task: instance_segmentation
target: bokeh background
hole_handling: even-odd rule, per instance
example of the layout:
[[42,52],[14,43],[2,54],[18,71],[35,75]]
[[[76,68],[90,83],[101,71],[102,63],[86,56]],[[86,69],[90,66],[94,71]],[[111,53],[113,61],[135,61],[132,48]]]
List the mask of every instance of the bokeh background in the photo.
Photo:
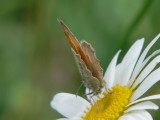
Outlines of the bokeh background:
[[[63,32],[56,18],[63,20],[70,28],[76,37],[80,40],[86,40],[91,43],[95,49],[103,69],[106,70],[107,66],[114,55],[119,49],[123,50],[120,56],[120,60],[131,45],[138,39],[144,37],[146,38],[145,47],[160,31],[160,0],[136,0],[132,1],[126,0],[0,0],[0,120],[54,120],[61,117],[63,117],[50,107],[50,102],[54,94],[61,92],[77,93],[76,92],[81,83],[81,79],[72,54]],[[146,95],[160,93],[159,82],[149,90]],[[159,120],[160,116],[159,111],[151,111],[155,120]],[[157,42],[154,46],[151,51],[160,48],[160,42]],[[84,88],[83,86],[79,92],[79,96],[84,94]],[[160,106],[160,101],[156,100],[155,102]]]

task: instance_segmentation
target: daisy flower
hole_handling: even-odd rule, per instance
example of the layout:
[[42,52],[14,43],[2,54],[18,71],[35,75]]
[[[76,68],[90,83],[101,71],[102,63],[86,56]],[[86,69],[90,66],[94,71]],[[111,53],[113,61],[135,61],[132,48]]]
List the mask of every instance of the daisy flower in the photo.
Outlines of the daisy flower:
[[[160,68],[156,66],[160,61],[160,55],[157,55],[160,53],[160,49],[153,52],[151,55],[147,56],[147,54],[152,46],[159,39],[160,35],[159,33],[141,53],[144,41],[144,38],[138,40],[133,44],[119,64],[117,64],[117,60],[120,52],[120,49],[117,53],[113,58],[108,67],[104,75],[104,79],[107,83],[101,94],[92,97],[87,94],[88,100],[76,95],[67,93],[59,93],[54,96],[50,106],[61,114],[67,118],[62,118],[57,120],[153,120],[152,116],[146,110],[150,109],[157,110],[159,107],[149,100],[160,99],[160,94],[150,96],[141,98],[140,97],[145,93],[156,83],[160,80]],[[90,92],[86,89],[86,94]]]

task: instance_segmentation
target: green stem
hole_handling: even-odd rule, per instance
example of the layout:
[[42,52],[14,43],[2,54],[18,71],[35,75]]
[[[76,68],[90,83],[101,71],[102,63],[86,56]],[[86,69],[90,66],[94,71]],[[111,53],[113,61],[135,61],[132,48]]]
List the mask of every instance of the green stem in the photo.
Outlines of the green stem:
[[135,19],[134,21],[133,19],[133,21],[127,30],[128,31],[124,33],[126,33],[124,37],[122,42],[121,43],[119,48],[124,48],[128,47],[128,41],[130,37],[140,22],[145,16],[149,9],[150,7],[151,9],[151,6],[154,0],[146,0],[146,2],[145,2],[143,7]]

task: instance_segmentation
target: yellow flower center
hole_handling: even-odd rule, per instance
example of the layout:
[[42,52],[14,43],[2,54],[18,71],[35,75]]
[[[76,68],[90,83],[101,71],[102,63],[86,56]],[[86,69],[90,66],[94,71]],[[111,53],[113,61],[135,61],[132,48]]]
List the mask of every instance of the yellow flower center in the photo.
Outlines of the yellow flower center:
[[119,120],[117,119],[125,113],[123,113],[126,109],[126,107],[124,106],[128,105],[130,97],[131,97],[132,91],[132,90],[125,86],[121,86],[117,84],[116,86],[112,87],[112,90],[109,89],[110,93],[106,93],[106,92],[103,93],[104,97],[102,98],[101,99],[98,95],[99,101],[98,99],[94,105],[93,104],[91,109],[87,108],[89,111],[90,112],[85,111],[83,112],[87,115],[86,116],[82,116],[82,119],[85,120]]

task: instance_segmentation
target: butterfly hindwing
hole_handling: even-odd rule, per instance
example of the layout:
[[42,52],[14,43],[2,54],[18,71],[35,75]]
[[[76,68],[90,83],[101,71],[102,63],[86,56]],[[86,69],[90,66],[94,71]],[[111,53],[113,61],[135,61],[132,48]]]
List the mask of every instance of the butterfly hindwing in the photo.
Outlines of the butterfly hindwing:
[[82,80],[85,86],[86,87],[93,91],[94,92],[98,91],[100,88],[100,82],[97,78],[93,76],[91,72],[86,66],[84,62],[81,58],[80,55],[74,53],[76,52],[73,51],[75,58],[77,62],[76,62],[78,66],[80,73],[82,77]]

